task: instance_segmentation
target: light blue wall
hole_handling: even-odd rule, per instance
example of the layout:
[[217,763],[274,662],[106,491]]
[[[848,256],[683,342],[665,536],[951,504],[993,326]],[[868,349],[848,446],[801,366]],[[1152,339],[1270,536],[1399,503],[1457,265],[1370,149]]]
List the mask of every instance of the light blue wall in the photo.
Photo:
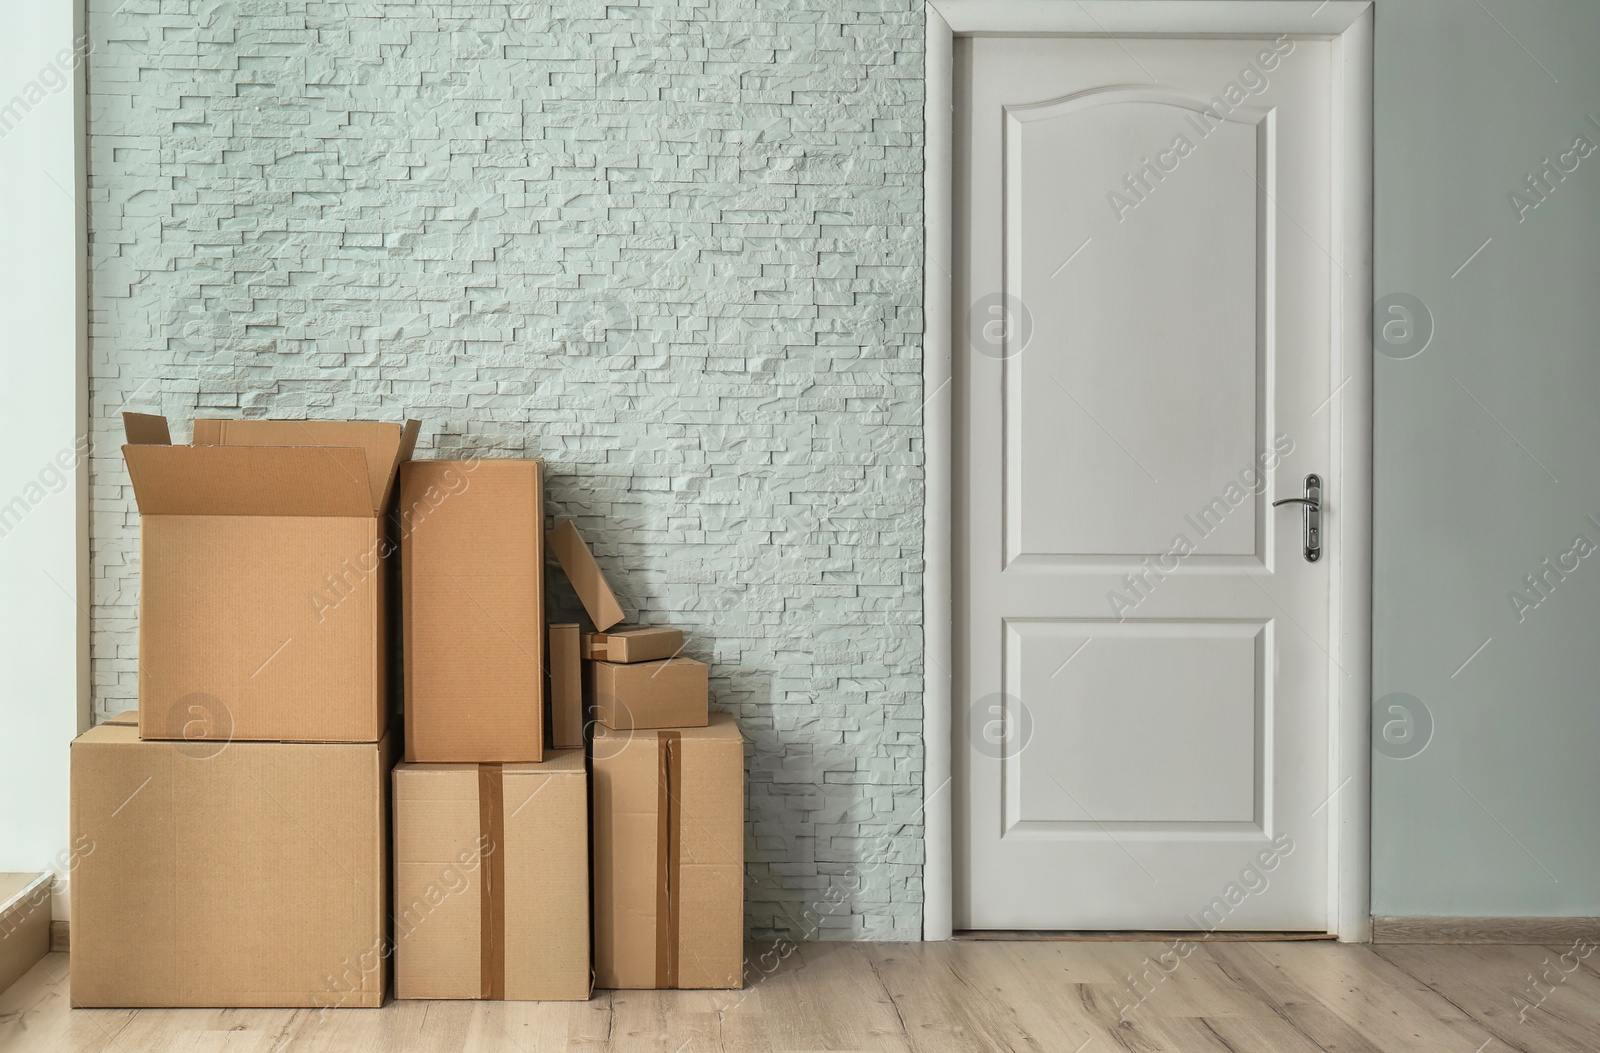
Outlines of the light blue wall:
[[1379,0],[1376,45],[1376,294],[1409,293],[1429,305],[1436,327],[1431,345],[1413,359],[1376,361],[1374,694],[1406,693],[1423,701],[1435,721],[1432,741],[1414,758],[1375,757],[1373,901],[1376,915],[1594,915],[1600,906],[1600,552],[1584,561],[1521,621],[1508,596],[1583,535],[1599,546],[1600,461],[1600,148],[1520,221],[1508,195],[1581,134],[1600,147],[1600,78],[1600,3],[1572,0]]
[[551,512],[577,517],[632,618],[687,629],[687,654],[711,663],[713,706],[735,712],[750,743],[746,899],[750,933],[910,939],[921,933],[920,111],[923,73],[921,0],[789,3],[784,0],[339,2],[335,0],[90,0],[89,169],[92,257],[94,675],[99,713],[127,707],[137,689],[137,519],[119,451],[121,407],[167,412],[183,437],[193,415],[423,419],[422,457],[462,451],[547,458]]

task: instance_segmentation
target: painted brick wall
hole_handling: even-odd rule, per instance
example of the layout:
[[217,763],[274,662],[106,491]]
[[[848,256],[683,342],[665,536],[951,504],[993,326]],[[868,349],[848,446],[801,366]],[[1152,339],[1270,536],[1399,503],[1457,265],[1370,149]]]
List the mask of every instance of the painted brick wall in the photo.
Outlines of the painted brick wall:
[[752,934],[799,932],[837,938],[916,938],[920,927],[921,513],[920,346],[921,0],[750,0],[368,3],[273,0],[89,0],[90,164],[94,677],[97,713],[122,709],[136,698],[137,519],[119,451],[122,407],[168,413],[184,438],[193,415],[424,419],[423,457],[469,451],[548,459],[552,511],[579,517],[631,614],[691,631],[690,653],[712,663],[714,705],[738,713],[750,746],[747,904]]

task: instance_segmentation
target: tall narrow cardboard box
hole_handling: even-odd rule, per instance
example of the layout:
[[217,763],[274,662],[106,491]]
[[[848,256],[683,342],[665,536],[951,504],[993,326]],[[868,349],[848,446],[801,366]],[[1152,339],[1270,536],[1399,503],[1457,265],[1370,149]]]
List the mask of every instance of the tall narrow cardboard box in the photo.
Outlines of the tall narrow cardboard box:
[[596,986],[603,988],[738,988],[743,985],[743,920],[744,754],[742,737],[730,714],[717,713],[704,728],[618,732],[597,725],[593,743],[594,918]]
[[406,760],[414,762],[530,762],[543,756],[545,669],[543,462],[535,460],[421,461],[407,463],[401,474],[403,613],[405,666]]
[[549,631],[549,693],[551,716],[551,743],[557,749],[582,747],[585,718],[583,696],[583,671],[580,653],[580,627],[574,623],[551,624]]

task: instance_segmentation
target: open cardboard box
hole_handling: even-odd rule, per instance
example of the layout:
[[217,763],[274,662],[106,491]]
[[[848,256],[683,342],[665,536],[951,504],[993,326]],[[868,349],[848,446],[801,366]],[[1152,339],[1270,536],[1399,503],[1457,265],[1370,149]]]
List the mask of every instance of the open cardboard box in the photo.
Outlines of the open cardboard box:
[[173,445],[165,417],[125,413],[127,443],[123,450],[141,516],[139,709],[141,738],[375,742],[387,726],[389,635],[387,568],[394,544],[386,534],[386,518],[399,465],[411,457],[420,423],[196,420],[194,446]]

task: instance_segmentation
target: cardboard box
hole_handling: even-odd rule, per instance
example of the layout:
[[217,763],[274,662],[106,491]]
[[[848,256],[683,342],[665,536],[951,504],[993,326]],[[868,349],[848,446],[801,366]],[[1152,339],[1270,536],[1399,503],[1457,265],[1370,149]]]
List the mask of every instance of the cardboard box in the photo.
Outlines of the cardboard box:
[[587,1000],[592,988],[589,931],[588,792],[584,754],[581,749],[554,753],[542,764],[400,764],[394,770],[395,822],[395,992],[397,998]]
[[405,524],[402,546],[406,759],[413,762],[536,762],[543,756],[545,668],[543,462],[535,460],[421,461],[407,463],[401,471],[401,507],[428,509]]
[[693,659],[680,657],[660,661],[628,664],[592,661],[588,668],[592,717],[599,723],[614,730],[704,727],[708,719],[708,666]]
[[117,713],[101,723],[105,725],[118,726],[129,726],[138,727],[139,712],[136,708]]
[[594,660],[627,663],[659,660],[676,657],[685,644],[682,630],[651,627],[638,627],[583,634],[582,640],[583,658]]
[[77,858],[71,895],[72,1005],[82,1007],[377,1007],[384,1001],[388,963],[387,811],[391,740],[358,744],[142,742],[133,726],[101,725],[80,736],[71,747],[71,827]]
[[590,550],[572,521],[566,520],[557,524],[550,533],[549,546],[572,585],[596,629],[603,631],[624,620],[624,614]]
[[556,748],[581,748],[583,744],[584,710],[583,703],[583,680],[579,627],[576,623],[552,624],[549,631],[549,655],[552,746]]
[[195,446],[170,445],[165,418],[125,413],[128,443],[123,450],[141,516],[139,665],[140,733],[146,739],[374,742],[385,732],[391,708],[387,687],[390,649],[386,575],[392,548],[385,517],[399,464],[410,457],[420,425],[347,422],[197,420]]
[[742,986],[744,917],[744,753],[742,737],[730,714],[717,713],[703,729],[619,732],[596,727],[593,748],[594,930],[597,986],[603,988],[738,988]]

